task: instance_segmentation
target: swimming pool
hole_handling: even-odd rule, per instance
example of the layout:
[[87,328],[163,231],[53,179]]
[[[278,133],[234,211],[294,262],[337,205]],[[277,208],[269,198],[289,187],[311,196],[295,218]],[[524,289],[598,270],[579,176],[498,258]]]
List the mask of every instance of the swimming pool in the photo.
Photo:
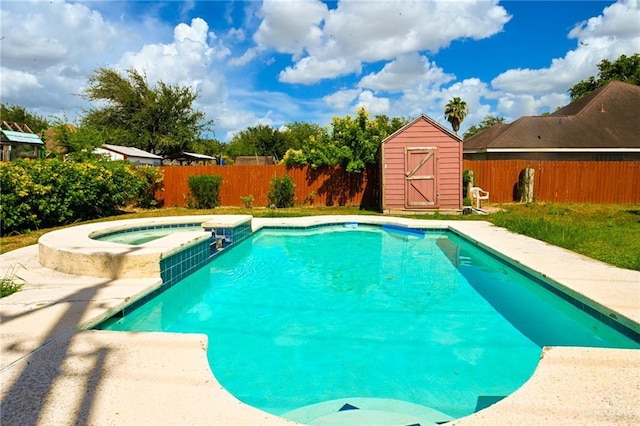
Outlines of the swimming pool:
[[638,347],[637,343],[600,323],[581,310],[545,290],[539,283],[448,232],[418,233],[364,226],[339,226],[304,230],[262,230],[137,310],[104,328],[118,330],[200,332],[209,335],[209,358],[214,374],[226,389],[246,403],[285,417],[292,410],[319,402],[344,398],[382,398],[413,402],[458,418],[510,393],[526,381],[536,366],[542,345],[565,345]]

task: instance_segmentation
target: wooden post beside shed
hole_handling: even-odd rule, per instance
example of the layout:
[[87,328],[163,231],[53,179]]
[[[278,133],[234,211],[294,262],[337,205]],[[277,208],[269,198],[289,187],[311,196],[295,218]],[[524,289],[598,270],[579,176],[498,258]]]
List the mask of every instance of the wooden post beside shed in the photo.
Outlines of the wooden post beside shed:
[[462,140],[432,119],[425,115],[421,115],[382,141],[381,148],[381,208],[384,213],[396,213],[442,211],[460,212],[462,208]]

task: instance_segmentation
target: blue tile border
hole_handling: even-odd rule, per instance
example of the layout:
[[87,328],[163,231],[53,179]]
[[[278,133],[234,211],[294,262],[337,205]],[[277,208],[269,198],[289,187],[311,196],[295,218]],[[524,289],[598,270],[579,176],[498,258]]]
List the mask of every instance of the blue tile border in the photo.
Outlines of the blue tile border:
[[377,224],[348,221],[349,222],[338,222],[317,224],[306,226],[265,225],[260,229],[275,230],[308,230],[326,227],[334,227],[343,226],[355,229],[359,227],[386,228],[400,230],[417,234],[424,233],[422,234],[431,233],[446,233],[451,231],[445,228],[414,228],[396,225]]
[[162,286],[167,288],[172,286],[208,262],[211,255],[210,250],[210,240],[205,240],[189,247],[166,258],[160,260],[161,277],[163,282]]
[[[252,224],[248,222],[232,228],[206,228],[207,233],[215,231],[211,238],[186,247],[182,250],[160,260],[160,266],[162,283],[159,287],[110,316],[93,327],[93,329],[104,329],[103,326],[118,318],[125,316],[175,285],[188,276],[205,265],[224,249],[230,248],[252,236]],[[214,235],[223,238],[223,243],[221,249],[216,248]],[[160,226],[139,227],[135,230],[164,228],[167,226]]]

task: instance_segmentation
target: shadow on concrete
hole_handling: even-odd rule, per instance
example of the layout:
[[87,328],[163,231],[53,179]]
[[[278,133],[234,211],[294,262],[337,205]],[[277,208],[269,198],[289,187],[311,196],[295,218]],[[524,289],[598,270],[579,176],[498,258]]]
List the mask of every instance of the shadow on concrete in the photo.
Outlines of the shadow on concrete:
[[[21,312],[2,315],[1,320],[4,326],[13,321],[24,320],[24,326],[13,324],[12,336],[18,336],[13,342],[3,348],[3,356],[16,358],[0,371],[2,379],[2,399],[0,403],[0,422],[3,426],[14,425],[27,426],[50,423],[50,419],[42,417],[47,412],[68,413],[68,424],[88,424],[97,389],[103,379],[105,363],[109,352],[108,348],[81,344],[75,346],[75,353],[71,350],[73,341],[81,332],[78,327],[87,321],[87,310],[103,307],[97,295],[115,281],[107,278],[97,284],[88,285],[71,294],[56,300],[48,301],[45,305],[31,309],[27,307]],[[53,392],[67,391],[60,386],[73,383],[73,389],[67,389],[75,397],[54,397]],[[112,269],[115,277],[123,266],[117,259],[113,259]],[[70,406],[52,406],[52,401],[58,404],[62,401]],[[51,313],[52,323],[46,322],[48,309]],[[47,277],[38,277],[38,282],[47,283]],[[55,284],[61,286],[65,284],[55,277]],[[34,316],[34,321],[27,321],[28,316]],[[28,327],[41,327],[32,332]],[[60,305],[66,305],[65,309],[60,310]],[[33,288],[36,297],[38,288]],[[44,334],[39,331],[49,328]],[[131,251],[140,249],[132,246]],[[21,341],[26,347],[20,347]]]
[[[85,424],[90,411],[94,393],[102,376],[102,370],[108,349],[99,349],[95,353],[73,354],[69,352],[71,343],[77,332],[75,325],[79,324],[88,306],[100,289],[108,285],[106,283],[83,289],[63,299],[56,301],[55,304],[68,304],[67,309],[42,340],[42,345],[34,351],[6,367],[2,373],[4,377],[11,376],[9,369],[22,369],[10,386],[3,377],[5,389],[0,406],[0,424],[5,425],[17,425],[26,426],[47,423],[46,419],[40,418],[44,408],[57,381],[65,378],[69,374],[65,370],[65,364],[70,358],[81,356],[84,360],[94,358],[91,374],[87,377],[82,399],[77,407],[57,407],[55,409],[75,413],[76,419],[69,418],[69,424]],[[8,350],[16,349],[9,345]]]

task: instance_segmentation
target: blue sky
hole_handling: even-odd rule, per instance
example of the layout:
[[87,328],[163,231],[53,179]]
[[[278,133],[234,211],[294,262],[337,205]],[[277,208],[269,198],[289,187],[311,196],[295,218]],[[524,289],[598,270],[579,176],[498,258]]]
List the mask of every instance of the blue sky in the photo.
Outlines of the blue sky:
[[327,125],[333,116],[352,114],[362,105],[372,114],[411,118],[423,113],[448,126],[442,112],[447,101],[457,95],[471,107],[461,132],[490,114],[512,121],[522,116],[551,112],[569,102],[568,87],[597,72],[597,62],[640,52],[640,0],[597,1],[387,0],[321,2],[317,0],[235,1],[118,1],[4,0],[0,6],[0,98],[3,103],[21,106],[46,117],[66,117],[72,122],[90,105],[79,96],[93,69],[105,66],[122,70],[133,67],[146,73],[150,81],[192,86],[200,94],[196,106],[215,121],[215,137],[227,142],[236,131],[262,123],[278,128],[291,121],[306,121]]

